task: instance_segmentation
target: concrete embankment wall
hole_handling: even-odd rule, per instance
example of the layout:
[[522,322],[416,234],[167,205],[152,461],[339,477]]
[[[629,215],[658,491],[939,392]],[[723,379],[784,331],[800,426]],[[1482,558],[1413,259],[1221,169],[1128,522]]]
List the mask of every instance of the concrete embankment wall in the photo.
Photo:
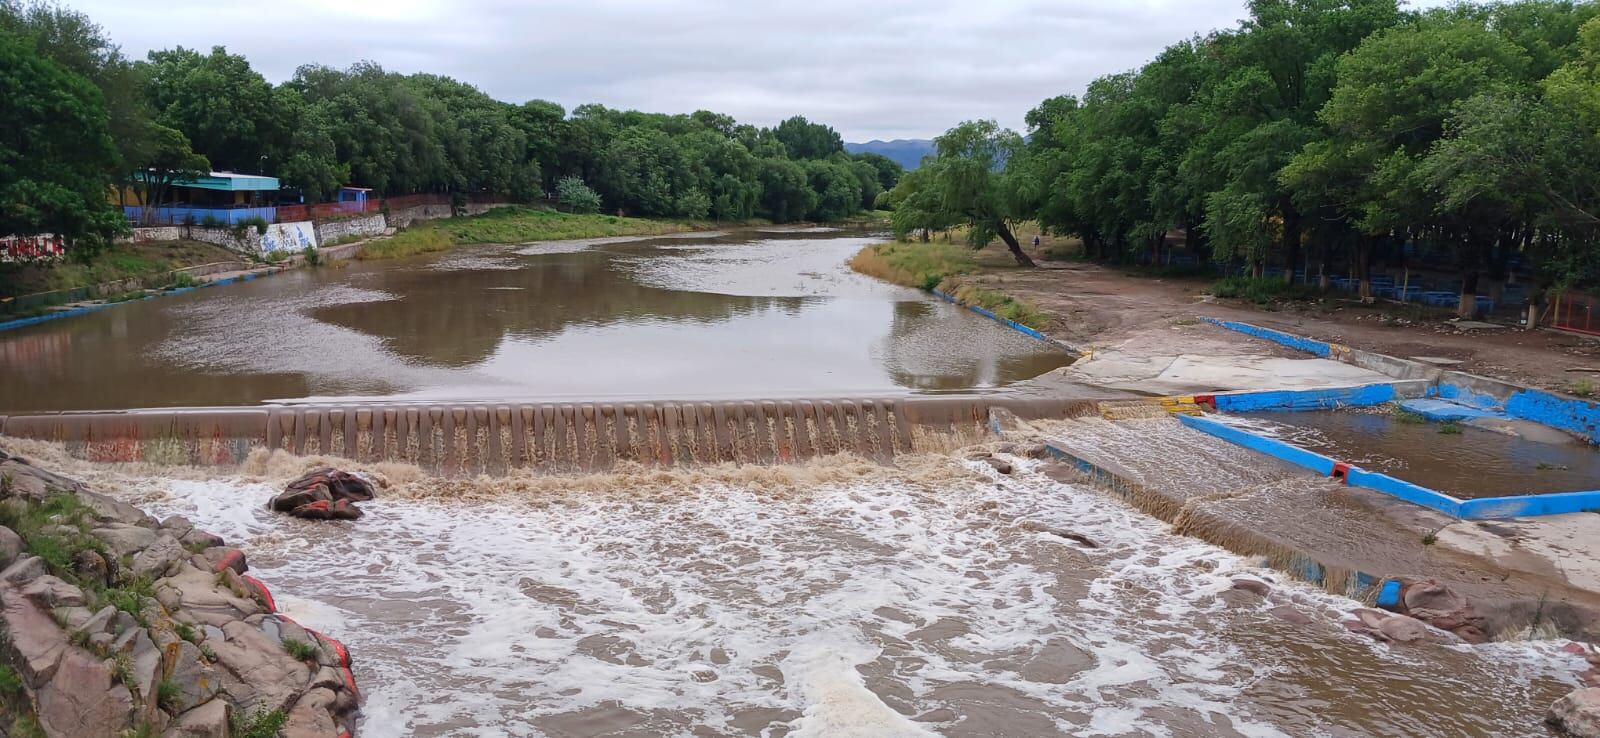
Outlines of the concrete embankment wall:
[[1002,408],[1028,419],[1069,417],[1097,412],[1096,401],[973,397],[675,402],[450,404],[357,404],[324,406],[164,410],[26,415],[0,418],[0,434],[62,443],[74,455],[100,462],[148,461],[172,464],[227,465],[242,461],[254,448],[281,449],[304,455],[329,455],[364,461],[405,461],[448,475],[496,474],[520,468],[559,472],[604,470],[622,461],[667,466],[728,462],[757,463],[787,462],[840,452],[882,459],[921,448],[937,437],[982,437],[987,431],[990,409]]

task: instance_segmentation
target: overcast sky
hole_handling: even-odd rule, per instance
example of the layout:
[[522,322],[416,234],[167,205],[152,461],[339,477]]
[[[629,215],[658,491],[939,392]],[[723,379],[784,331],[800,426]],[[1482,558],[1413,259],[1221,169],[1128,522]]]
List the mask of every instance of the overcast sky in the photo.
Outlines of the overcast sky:
[[543,97],[570,108],[588,102],[669,114],[704,109],[731,114],[741,121],[767,126],[796,113],[832,125],[849,141],[932,136],[967,118],[993,118],[1020,130],[1024,113],[1046,96],[1080,92],[1096,76],[1140,66],[1166,45],[1199,32],[1232,25],[1244,14],[1244,0],[800,0],[527,0],[277,0],[271,3],[212,0],[65,0],[98,21],[130,57],[177,45],[205,49],[219,44],[244,55],[271,81],[280,83],[306,62],[342,67],[365,58],[404,73],[423,71],[452,76],[509,102]]

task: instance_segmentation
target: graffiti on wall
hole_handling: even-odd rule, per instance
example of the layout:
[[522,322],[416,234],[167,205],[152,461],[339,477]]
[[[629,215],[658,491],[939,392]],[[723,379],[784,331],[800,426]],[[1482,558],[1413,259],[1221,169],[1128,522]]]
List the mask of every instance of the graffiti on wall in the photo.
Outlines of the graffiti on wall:
[[261,238],[260,247],[262,253],[282,252],[297,253],[316,246],[314,224],[309,221],[286,223],[276,223],[269,226]]
[[62,258],[66,252],[65,242],[61,237],[50,234],[41,234],[30,236],[14,236],[0,237],[0,262],[23,262],[46,261]]

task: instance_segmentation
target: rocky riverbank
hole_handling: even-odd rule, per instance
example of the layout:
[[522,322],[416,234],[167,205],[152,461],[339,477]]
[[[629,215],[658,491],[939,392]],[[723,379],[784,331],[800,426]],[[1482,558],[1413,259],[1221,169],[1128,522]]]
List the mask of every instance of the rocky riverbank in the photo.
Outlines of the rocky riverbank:
[[159,522],[139,510],[0,451],[0,614],[6,633],[0,644],[0,734],[89,738],[131,735],[180,737],[281,736],[292,738],[348,736],[360,702],[344,645],[278,614],[268,588],[248,574],[244,552],[177,516]]

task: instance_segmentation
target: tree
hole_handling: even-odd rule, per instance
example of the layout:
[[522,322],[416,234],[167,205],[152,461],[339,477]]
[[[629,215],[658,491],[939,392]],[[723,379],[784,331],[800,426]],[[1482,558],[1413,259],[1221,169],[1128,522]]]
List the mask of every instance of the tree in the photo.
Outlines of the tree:
[[103,100],[92,82],[39,55],[31,43],[11,31],[0,30],[0,99],[6,102],[0,106],[0,234],[30,235],[53,232],[81,254],[92,252],[126,226],[121,214],[107,199],[117,155],[110,139]]
[[151,52],[147,63],[149,99],[158,121],[187,135],[196,150],[205,154],[214,166],[224,170],[260,172],[275,143],[286,136],[286,123],[272,86],[241,56],[230,54],[219,45],[206,54],[183,48]]
[[590,214],[599,212],[602,204],[600,195],[586,185],[580,178],[573,176],[568,176],[560,179],[556,186],[557,199],[560,204],[568,208],[571,212],[583,214]]
[[147,147],[136,153],[140,164],[136,176],[132,178],[140,192],[143,209],[142,221],[150,223],[154,209],[166,203],[171,186],[177,181],[190,180],[203,176],[211,169],[207,158],[194,152],[187,139],[181,132],[154,122],[147,122],[148,129],[140,136]]
[[[901,227],[935,228],[950,223],[962,223],[969,227],[969,243],[976,248],[981,248],[999,236],[1020,266],[1032,267],[1035,263],[1022,250],[1012,231],[1013,223],[1028,216],[1017,195],[1019,185],[1027,176],[1026,166],[1009,167],[1023,154],[1023,139],[1013,131],[1001,129],[992,121],[969,121],[955,127],[935,139],[936,155],[916,171],[920,174],[911,183],[920,191],[905,198],[917,205],[902,218]],[[921,224],[904,222],[913,215],[924,216]]]
[[822,124],[812,123],[802,116],[795,116],[781,122],[773,131],[775,138],[784,145],[790,159],[820,159],[829,157],[844,150],[842,139],[834,129]]

